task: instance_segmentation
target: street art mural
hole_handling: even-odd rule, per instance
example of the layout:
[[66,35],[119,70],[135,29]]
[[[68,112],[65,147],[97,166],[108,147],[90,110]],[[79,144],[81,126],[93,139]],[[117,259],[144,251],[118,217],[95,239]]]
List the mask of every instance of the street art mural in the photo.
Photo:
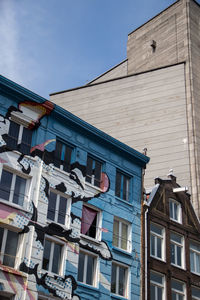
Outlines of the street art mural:
[[[6,267],[0,264],[0,268],[5,276],[6,281],[15,295],[22,299],[19,291],[17,291],[14,282],[18,282],[27,293],[27,299],[35,300],[38,297],[28,289],[26,278],[23,274],[28,274],[35,283],[37,291],[41,286],[46,293],[64,299],[70,299],[75,300],[82,299],[75,292],[77,285],[76,281],[73,276],[69,275],[60,276],[49,274],[49,272],[43,270],[41,264],[37,262],[42,260],[44,247],[45,235],[51,236],[62,240],[70,250],[71,255],[77,256],[79,250],[78,245],[85,249],[97,254],[103,259],[108,260],[112,260],[112,254],[106,242],[102,241],[97,245],[87,241],[80,239],[81,219],[70,212],[70,224],[69,228],[53,222],[41,223],[41,208],[38,210],[38,197],[40,202],[41,207],[48,207],[50,189],[60,192],[70,198],[72,205],[78,201],[87,202],[93,198],[99,197],[102,193],[106,193],[109,189],[109,177],[103,172],[101,176],[101,190],[88,188],[85,183],[86,175],[86,166],[82,165],[78,162],[75,162],[70,165],[68,176],[63,179],[58,178],[54,164],[55,150],[49,152],[45,147],[51,143],[55,143],[56,139],[50,139],[38,145],[30,146],[31,133],[40,126],[40,122],[43,117],[49,115],[54,109],[52,102],[46,101],[41,104],[29,101],[24,101],[18,105],[18,108],[11,106],[8,110],[5,116],[0,115],[0,163],[9,167],[13,167],[27,176],[36,177],[35,185],[39,184],[38,191],[29,202],[24,204],[24,210],[20,210],[4,203],[0,203],[0,223],[8,225],[17,228],[19,236],[24,236],[33,233],[34,245],[31,255],[27,249],[31,247],[24,247],[22,259],[19,268],[20,271],[13,271],[12,268]],[[26,129],[22,134],[19,124],[16,129],[14,122],[22,119]],[[14,150],[20,152],[20,155],[16,153],[10,154]],[[5,267],[7,271],[3,270]],[[28,241],[24,244],[27,245]]]

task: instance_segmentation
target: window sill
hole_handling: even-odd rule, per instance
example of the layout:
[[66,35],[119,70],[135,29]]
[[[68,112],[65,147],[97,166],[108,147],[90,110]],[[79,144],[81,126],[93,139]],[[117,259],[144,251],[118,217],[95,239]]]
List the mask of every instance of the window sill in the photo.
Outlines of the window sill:
[[6,200],[4,200],[0,198],[0,203],[1,203],[14,208],[18,210],[23,211],[25,213],[30,213],[30,211],[29,211],[22,206],[16,204],[8,201]]
[[89,236],[82,234],[81,233],[81,238],[84,240],[92,242],[95,244],[100,245],[101,241],[93,238]]
[[120,252],[118,253],[122,254],[132,257],[132,253],[128,251],[122,249],[115,246],[113,246],[112,249],[114,252]]
[[122,300],[127,299],[129,298],[115,294],[111,293],[111,299],[124,299]]
[[191,271],[191,273],[197,276],[200,276],[200,273],[194,272],[196,271]]
[[93,290],[97,292],[99,292],[99,288],[88,284],[84,283],[78,281],[78,286],[89,289]]
[[171,218],[170,219],[170,220],[176,223],[181,224],[182,224],[182,222],[178,220]]
[[167,262],[163,259],[152,255],[149,256],[154,259],[155,259],[164,263],[165,263]]
[[178,268],[182,270],[185,270],[185,268],[181,266],[171,263],[171,266]]
[[2,270],[6,272],[11,273],[16,275],[21,276],[25,278],[28,278],[28,274],[15,268],[11,267],[1,264],[0,265],[0,270]]
[[133,203],[131,203],[128,201],[123,199],[116,196],[115,195],[115,199],[120,201],[125,204],[130,206],[133,207]]

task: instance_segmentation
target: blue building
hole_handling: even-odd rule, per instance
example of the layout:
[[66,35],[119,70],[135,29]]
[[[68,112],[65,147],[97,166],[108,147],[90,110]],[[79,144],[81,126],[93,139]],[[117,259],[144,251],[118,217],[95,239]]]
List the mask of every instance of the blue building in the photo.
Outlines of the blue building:
[[25,299],[29,300],[56,299],[90,300],[97,299],[140,299],[140,230],[142,171],[148,162],[149,158],[109,136],[56,105],[7,79],[1,76],[0,81],[0,231],[0,299],[5,300],[12,299]]

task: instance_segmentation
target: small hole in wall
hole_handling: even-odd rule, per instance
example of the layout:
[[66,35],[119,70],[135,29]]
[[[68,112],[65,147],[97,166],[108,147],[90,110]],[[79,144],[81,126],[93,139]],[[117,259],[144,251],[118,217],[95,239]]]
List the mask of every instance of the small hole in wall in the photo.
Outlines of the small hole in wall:
[[152,49],[153,54],[156,50],[156,41],[155,40],[151,40],[150,45],[152,48]]

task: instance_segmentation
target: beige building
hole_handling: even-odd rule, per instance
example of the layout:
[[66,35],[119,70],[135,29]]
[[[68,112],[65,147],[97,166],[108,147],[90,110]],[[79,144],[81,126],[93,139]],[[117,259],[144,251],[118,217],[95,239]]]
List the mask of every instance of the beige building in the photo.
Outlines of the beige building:
[[147,168],[145,182],[146,187],[152,186],[154,177],[165,177],[171,168],[179,180],[179,184],[189,186],[189,190],[192,194],[192,199],[196,213],[200,215],[200,132],[200,24],[200,5],[193,0],[179,0],[146,23],[129,34],[127,45],[127,59],[84,86],[51,94],[51,100],[95,126],[141,152],[146,147],[151,160]]

